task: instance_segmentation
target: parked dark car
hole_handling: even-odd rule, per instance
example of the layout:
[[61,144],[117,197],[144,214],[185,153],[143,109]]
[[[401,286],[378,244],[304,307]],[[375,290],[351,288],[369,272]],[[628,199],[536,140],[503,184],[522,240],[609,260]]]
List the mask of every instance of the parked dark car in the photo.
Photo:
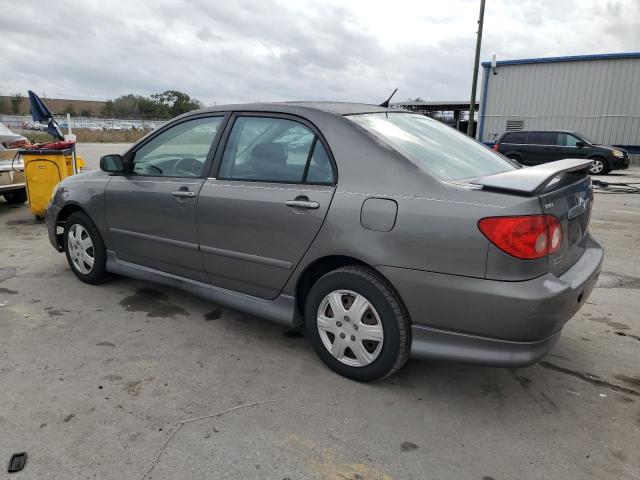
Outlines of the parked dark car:
[[493,149],[512,159],[524,165],[532,166],[567,158],[585,158],[593,161],[590,171],[591,174],[607,174],[610,170],[619,169],[626,169],[630,166],[628,152],[622,149],[596,144],[582,134],[569,131],[513,131],[502,134],[494,145]]
[[[219,106],[184,114],[143,138],[122,155],[103,156],[100,170],[72,176],[59,183],[46,214],[50,241],[58,251],[65,252],[72,271],[81,281],[97,284],[113,273],[178,287],[218,303],[289,326],[305,325],[309,340],[322,360],[334,371],[360,381],[375,380],[395,372],[410,358],[433,358],[509,367],[528,365],[543,357],[558,339],[564,325],[587,300],[597,280],[603,260],[603,248],[588,232],[593,193],[588,172],[590,160],[572,159],[526,169],[437,120],[409,112],[370,105],[319,102]],[[295,153],[284,146],[302,130],[312,141]]]

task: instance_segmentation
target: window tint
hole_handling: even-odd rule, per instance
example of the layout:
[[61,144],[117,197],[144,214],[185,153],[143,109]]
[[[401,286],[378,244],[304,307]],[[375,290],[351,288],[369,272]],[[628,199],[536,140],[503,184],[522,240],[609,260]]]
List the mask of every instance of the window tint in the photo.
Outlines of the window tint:
[[255,117],[238,117],[235,122],[225,148],[218,177],[230,179],[282,182],[302,182],[305,168],[314,139],[314,134],[309,129],[297,122],[279,118]]
[[553,132],[530,132],[529,137],[529,144],[548,145],[556,145],[557,141],[557,133]]
[[132,173],[140,175],[161,176],[196,177],[202,175],[205,162],[212,143],[224,117],[210,117],[192,120],[178,124],[162,133],[144,145],[135,153]]
[[315,145],[307,173],[306,182],[313,183],[334,183],[334,178],[333,171],[331,163],[325,149],[320,141],[316,141]]
[[526,132],[515,132],[511,133],[506,133],[502,142],[503,143],[521,144],[525,144],[526,142]]
[[566,146],[575,147],[577,142],[580,141],[578,138],[570,134],[563,133],[559,133],[561,134],[558,134],[558,144],[562,146]]
[[454,180],[489,175],[516,169],[512,163],[483,145],[443,123],[418,114],[402,113],[375,113],[373,114],[351,115],[347,117],[387,143],[425,171],[443,180]]

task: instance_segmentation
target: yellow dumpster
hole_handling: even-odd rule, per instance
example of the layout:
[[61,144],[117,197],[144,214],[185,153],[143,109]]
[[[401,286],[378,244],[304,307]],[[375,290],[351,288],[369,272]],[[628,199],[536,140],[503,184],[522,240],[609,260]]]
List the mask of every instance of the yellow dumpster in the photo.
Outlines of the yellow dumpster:
[[53,189],[61,180],[76,173],[83,163],[81,158],[76,159],[74,148],[62,150],[42,149],[22,150],[20,153],[23,159],[27,194],[30,208],[36,218],[42,218],[50,200]]

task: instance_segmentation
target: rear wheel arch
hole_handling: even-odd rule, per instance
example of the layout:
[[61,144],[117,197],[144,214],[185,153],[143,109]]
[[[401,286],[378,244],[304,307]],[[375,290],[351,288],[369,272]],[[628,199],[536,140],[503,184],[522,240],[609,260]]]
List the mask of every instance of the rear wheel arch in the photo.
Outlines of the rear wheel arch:
[[319,258],[307,265],[299,277],[296,286],[296,311],[304,317],[306,299],[311,289],[316,282],[326,274],[337,269],[348,266],[359,266],[368,268],[393,291],[410,324],[412,323],[406,307],[401,296],[390,281],[377,269],[363,261],[354,257],[341,255],[334,255]]

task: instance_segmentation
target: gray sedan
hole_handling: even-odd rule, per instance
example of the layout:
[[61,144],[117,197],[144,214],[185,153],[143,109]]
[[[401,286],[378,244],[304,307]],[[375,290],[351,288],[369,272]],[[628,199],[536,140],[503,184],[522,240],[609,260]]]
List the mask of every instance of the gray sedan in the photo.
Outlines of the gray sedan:
[[[603,259],[603,248],[588,232],[593,193],[588,171],[591,161],[569,159],[525,169],[444,124],[410,112],[362,104],[319,102],[235,105],[203,109],[180,116],[137,142],[125,155],[103,156],[100,170],[69,177],[59,185],[46,214],[50,240],[57,250],[65,252],[72,271],[83,282],[98,284],[114,273],[173,286],[216,302],[291,327],[303,324],[316,353],[334,371],[361,382],[379,379],[396,371],[411,357],[464,361],[504,367],[525,366],[542,358],[559,338],[562,328],[587,299],[597,279]],[[288,148],[291,138],[310,138],[299,148]]]

